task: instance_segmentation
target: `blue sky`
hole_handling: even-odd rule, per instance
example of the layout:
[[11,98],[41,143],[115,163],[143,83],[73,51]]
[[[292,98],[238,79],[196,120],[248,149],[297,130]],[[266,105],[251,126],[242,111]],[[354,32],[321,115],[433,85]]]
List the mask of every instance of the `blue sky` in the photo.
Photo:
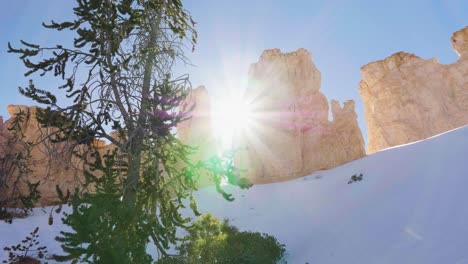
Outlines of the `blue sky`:
[[[197,22],[199,40],[195,53],[187,54],[195,66],[185,67],[180,66],[177,70],[190,73],[193,86],[204,84],[213,97],[219,97],[234,90],[242,90],[245,85],[249,65],[257,61],[263,49],[278,48],[285,52],[293,51],[299,48],[305,48],[310,51],[314,62],[322,74],[322,91],[328,98],[343,101],[349,99],[355,99],[361,128],[366,136],[363,109],[358,92],[358,84],[361,78],[360,67],[370,62],[382,59],[398,51],[414,53],[423,58],[437,57],[441,63],[452,63],[458,58],[451,48],[450,39],[452,33],[468,25],[468,0],[398,0],[388,1],[366,0],[359,1],[353,0],[322,1],[310,0],[239,0],[233,1],[215,0],[186,0],[184,3]],[[6,105],[11,104],[32,104],[18,93],[17,87],[27,84],[28,79],[23,76],[25,69],[17,57],[7,53],[7,42],[18,43],[20,39],[35,43],[50,44],[60,43],[67,39],[68,33],[58,34],[42,28],[39,23],[53,19],[58,21],[72,16],[71,9],[74,1],[52,0],[18,0],[5,2],[0,14],[0,114],[7,118]],[[47,79],[37,82],[43,88],[54,87],[54,81]]]

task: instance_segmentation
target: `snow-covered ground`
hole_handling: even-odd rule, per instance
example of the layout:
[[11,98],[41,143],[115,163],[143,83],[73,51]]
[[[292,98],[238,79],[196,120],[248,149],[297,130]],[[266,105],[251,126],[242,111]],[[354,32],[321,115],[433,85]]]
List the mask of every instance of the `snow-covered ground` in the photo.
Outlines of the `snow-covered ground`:
[[[210,212],[220,218],[227,218],[242,230],[254,230],[271,234],[287,246],[288,263],[299,264],[345,263],[349,264],[378,263],[468,264],[468,125],[419,142],[385,150],[327,171],[321,171],[299,179],[281,183],[257,185],[246,191],[230,188],[237,200],[228,203],[212,188],[207,187],[196,193],[201,212]],[[50,253],[60,253],[60,249],[54,238],[62,226],[59,222],[51,226],[46,224],[48,215],[37,209],[31,217],[14,221],[12,225],[0,222],[0,248],[19,242],[36,226],[40,226],[39,234],[42,243],[48,246]],[[363,173],[363,181],[347,184],[352,175]],[[0,251],[0,260],[6,259],[5,253]]]

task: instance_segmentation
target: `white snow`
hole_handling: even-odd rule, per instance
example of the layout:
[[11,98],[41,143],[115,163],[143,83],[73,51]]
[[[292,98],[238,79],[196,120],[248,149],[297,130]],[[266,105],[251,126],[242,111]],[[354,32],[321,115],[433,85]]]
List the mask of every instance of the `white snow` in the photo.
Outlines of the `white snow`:
[[[207,187],[196,193],[201,212],[210,212],[220,218],[227,218],[242,230],[252,230],[272,234],[282,243],[286,244],[288,263],[299,264],[345,263],[349,264],[378,263],[468,264],[468,125],[416,143],[384,150],[359,160],[351,162],[331,170],[317,172],[302,178],[280,183],[257,185],[246,191],[228,187],[237,200],[227,203],[213,188]],[[60,253],[59,244],[53,240],[63,226],[59,223],[47,226],[47,215],[36,208],[34,215],[25,219],[18,219],[11,225],[0,222],[0,248],[20,242],[36,226],[40,226],[39,234],[42,243],[48,246],[50,253]],[[363,173],[363,181],[347,184],[352,175]],[[0,252],[0,260],[6,259],[6,252]]]

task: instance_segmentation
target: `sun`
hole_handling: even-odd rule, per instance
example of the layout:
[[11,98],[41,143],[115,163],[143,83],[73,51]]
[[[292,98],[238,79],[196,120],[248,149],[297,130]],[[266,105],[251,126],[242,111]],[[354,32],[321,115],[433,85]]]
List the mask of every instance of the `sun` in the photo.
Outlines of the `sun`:
[[216,139],[221,143],[221,150],[226,150],[232,147],[234,138],[250,128],[252,121],[252,110],[249,104],[239,96],[232,96],[216,100],[212,109],[213,123],[213,127]]

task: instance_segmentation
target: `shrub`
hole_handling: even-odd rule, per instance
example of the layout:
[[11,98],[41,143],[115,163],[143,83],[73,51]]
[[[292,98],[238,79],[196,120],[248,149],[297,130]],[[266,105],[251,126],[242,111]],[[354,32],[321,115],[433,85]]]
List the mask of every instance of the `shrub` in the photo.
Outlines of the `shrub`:
[[168,256],[158,261],[157,264],[187,263],[187,264],[204,263],[237,264],[254,264],[258,263],[267,264],[274,264],[283,259],[285,251],[285,245],[279,243],[273,236],[256,232],[241,232],[235,227],[229,224],[227,220],[221,221],[208,214],[206,214],[200,219],[189,229],[189,233],[178,248],[179,252],[178,256]]
[[5,260],[1,263],[10,263],[14,264],[19,263],[40,263],[29,255],[33,252],[38,259],[43,259],[47,253],[47,246],[39,246],[38,235],[39,227],[36,227],[27,237],[18,244],[10,247],[5,247],[4,250],[8,252],[8,260]]
[[352,175],[350,181],[349,179],[348,184],[351,184],[355,182],[362,181],[363,177],[363,174],[362,173],[358,175],[356,174]]

